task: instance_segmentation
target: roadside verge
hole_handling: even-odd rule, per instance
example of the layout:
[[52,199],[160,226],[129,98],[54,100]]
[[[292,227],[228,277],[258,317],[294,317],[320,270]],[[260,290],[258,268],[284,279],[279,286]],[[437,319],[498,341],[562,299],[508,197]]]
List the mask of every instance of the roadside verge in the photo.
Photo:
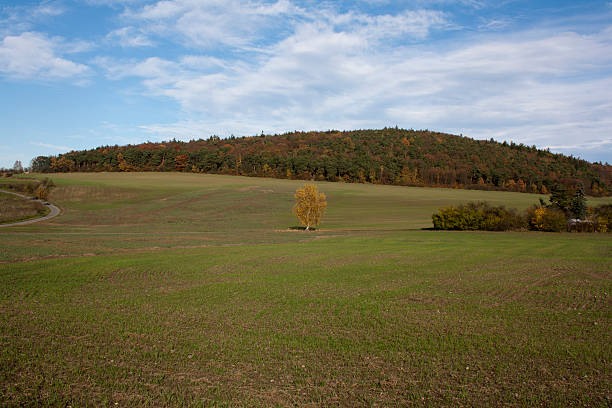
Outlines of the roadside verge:
[[[26,225],[35,223],[47,220],[55,217],[59,215],[61,211],[59,207],[45,201],[37,200],[47,207],[50,211],[48,214],[42,217],[25,220],[12,223],[0,224],[0,228],[5,227],[13,226]],[[31,199],[31,198],[23,194],[13,192],[4,190],[0,190],[1,192],[14,195],[26,199]]]

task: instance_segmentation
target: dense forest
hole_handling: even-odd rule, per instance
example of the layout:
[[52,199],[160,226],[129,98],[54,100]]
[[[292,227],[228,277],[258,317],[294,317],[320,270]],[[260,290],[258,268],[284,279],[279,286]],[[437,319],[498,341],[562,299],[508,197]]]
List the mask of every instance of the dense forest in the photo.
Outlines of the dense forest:
[[213,173],[298,179],[424,186],[436,186],[547,193],[558,184],[572,187],[582,185],[586,194],[599,196],[611,194],[612,166],[594,163],[519,144],[481,140],[436,132],[385,128],[378,130],[307,132],[295,132],[278,135],[220,138],[216,136],[187,142],[175,141],[123,146],[106,146],[84,151],[74,151],[56,156],[40,156],[32,160],[32,170],[38,172],[150,171],[171,171]]

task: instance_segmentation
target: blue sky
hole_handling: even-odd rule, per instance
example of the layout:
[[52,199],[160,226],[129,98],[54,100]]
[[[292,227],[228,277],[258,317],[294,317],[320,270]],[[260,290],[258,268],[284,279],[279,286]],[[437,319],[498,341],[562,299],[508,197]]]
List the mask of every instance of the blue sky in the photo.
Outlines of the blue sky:
[[397,1],[376,0],[338,1],[283,0],[93,0],[21,1],[0,0],[0,167],[11,167],[16,159],[28,164],[33,157],[101,146],[175,139],[187,140],[210,136],[249,135],[300,130],[378,128],[386,126],[443,131],[481,139],[510,140],[596,161],[612,162],[612,1],[415,0]]

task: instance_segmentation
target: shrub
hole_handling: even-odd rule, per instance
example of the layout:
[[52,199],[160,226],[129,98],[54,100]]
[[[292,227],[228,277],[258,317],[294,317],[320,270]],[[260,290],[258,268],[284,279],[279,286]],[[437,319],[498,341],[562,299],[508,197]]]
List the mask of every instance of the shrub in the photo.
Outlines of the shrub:
[[612,232],[612,204],[604,204],[597,207],[589,208],[588,215],[590,219],[592,219],[595,226],[595,230],[599,232]]
[[492,206],[485,202],[477,202],[458,206],[459,207],[452,206],[440,208],[438,212],[432,215],[432,219],[435,229],[454,230],[476,230],[499,231],[520,229],[525,227],[525,219],[513,209],[507,209],[503,206]]
[[565,213],[560,209],[552,207],[543,207],[539,206],[529,208],[527,212],[528,216],[529,224],[530,229],[538,231],[560,232],[567,230],[567,222]]
[[595,221],[595,229],[597,232],[601,232],[603,233],[612,231],[608,226],[610,221],[606,222],[606,219],[602,217],[598,217]]
[[453,206],[448,206],[450,207],[440,208],[438,212],[432,215],[432,219],[434,227],[434,229],[451,230],[464,230],[469,229],[466,222],[465,215],[462,210],[457,208]]
[[36,197],[41,200],[47,200],[50,191],[55,185],[51,179],[45,178],[38,186],[36,190]]
[[542,203],[527,210],[526,215],[522,215],[513,209],[507,209],[502,206],[492,206],[485,202],[473,202],[464,205],[444,207],[432,215],[434,229],[449,230],[476,230],[499,231],[516,230],[527,228],[537,231],[559,232],[569,230],[579,232],[612,232],[612,205],[608,204],[593,208],[589,208],[587,219],[572,224],[568,224],[566,213],[555,205],[547,205]]

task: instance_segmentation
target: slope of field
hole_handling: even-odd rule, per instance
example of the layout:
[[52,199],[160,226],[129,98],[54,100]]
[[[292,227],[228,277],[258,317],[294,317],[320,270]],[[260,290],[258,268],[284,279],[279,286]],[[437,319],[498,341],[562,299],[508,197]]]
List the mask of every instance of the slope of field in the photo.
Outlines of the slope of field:
[[0,399],[5,405],[240,406],[609,406],[612,350],[610,299],[612,288],[612,240],[608,234],[499,233],[428,231],[431,213],[442,205],[480,199],[521,209],[537,201],[538,195],[330,183],[317,183],[328,196],[329,211],[319,232],[287,232],[295,222],[291,215],[292,195],[300,181],[203,175],[142,173],[138,174],[57,174],[53,201],[64,208],[64,215],[39,225],[7,228],[0,236],[0,350]]
[[[303,185],[304,181],[213,175],[168,173],[73,173],[69,174],[54,174],[52,178],[58,187],[51,192],[50,201],[64,209],[64,215],[40,226],[30,226],[17,229],[10,235],[0,235],[0,261],[83,254],[101,254],[175,247],[189,247],[253,243],[299,241],[305,238],[298,234],[278,231],[298,224],[291,212],[294,191]],[[347,234],[354,230],[401,230],[431,227],[431,214],[441,206],[482,199],[486,199],[493,204],[521,208],[537,203],[541,195],[429,188],[318,182],[320,190],[327,194],[329,205],[322,227],[334,234]],[[590,203],[603,202],[604,199],[592,199]]]

